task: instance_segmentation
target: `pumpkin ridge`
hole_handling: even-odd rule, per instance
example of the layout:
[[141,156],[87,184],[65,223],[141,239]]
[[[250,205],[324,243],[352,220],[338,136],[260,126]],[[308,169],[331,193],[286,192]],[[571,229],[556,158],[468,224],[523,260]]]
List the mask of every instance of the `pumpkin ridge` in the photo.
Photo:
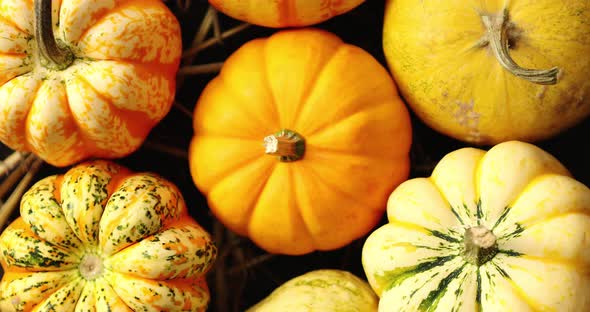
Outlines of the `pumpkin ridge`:
[[508,273],[504,270],[497,264],[491,260],[492,267],[503,277],[504,277],[508,285],[509,285],[516,295],[519,298],[528,305],[529,308],[533,311],[550,311],[551,309],[539,303],[534,301],[533,299],[526,295],[526,292],[514,282]]
[[[574,270],[578,272],[584,272],[584,270],[587,270],[587,264],[576,261],[572,261],[568,259],[560,258],[555,258],[554,256],[548,257],[537,256],[526,254],[519,254],[518,257],[522,259],[538,262],[545,264],[557,265],[569,268]],[[526,268],[522,268],[514,266],[511,266],[511,269],[526,271]],[[506,254],[500,250],[499,253]],[[497,260],[498,263],[502,260]]]
[[[66,106],[69,113],[69,116],[73,122],[80,137],[82,145],[84,146],[83,151],[80,151],[80,154],[86,154],[91,149],[92,153],[96,152],[97,148],[93,142],[87,138],[87,134],[82,129],[79,121],[72,112],[70,104],[68,88],[66,86],[65,90],[65,94]],[[82,157],[85,158],[86,156]]]
[[[299,218],[300,218],[303,230],[303,236],[307,236],[310,240],[313,249],[316,249],[318,245],[315,237],[312,233],[310,228],[305,219],[300,207],[300,201],[298,196],[300,192],[302,192],[301,188],[297,187],[297,184],[295,180],[295,173],[296,167],[288,166],[288,171],[289,175],[288,180],[292,187],[291,186],[290,190],[293,194],[294,207]],[[303,169],[300,166],[299,169]]]
[[270,179],[270,177],[274,171],[277,165],[278,164],[273,164],[271,168],[268,171],[268,175],[265,179],[264,183],[260,189],[253,198],[254,198],[252,201],[252,205],[250,205],[251,209],[249,210],[247,218],[244,219],[249,221],[245,224],[245,230],[241,232],[247,233],[247,236],[252,237],[250,229],[253,218],[252,217],[256,209],[264,209],[262,208],[257,208],[261,206],[259,204],[262,194],[266,188]]
[[307,141],[306,140],[306,145],[311,152],[315,154],[333,154],[330,156],[344,156],[352,158],[356,158],[366,160],[388,161],[397,160],[408,158],[406,154],[395,155],[395,157],[386,157],[382,154],[374,155],[368,155],[365,153],[357,152],[353,152],[335,149],[322,145],[315,145]]
[[[97,145],[102,142],[95,140],[85,140],[93,144],[86,147],[92,147],[93,153],[102,154],[109,158],[125,156],[131,152],[136,142],[143,142],[152,128],[155,122],[146,113],[139,111],[133,111],[120,108],[115,105],[111,98],[100,92],[83,76],[77,74],[76,78],[84,84],[89,89],[108,106],[110,111],[113,116],[118,117],[126,133],[130,136],[130,140],[135,142],[129,142],[130,145],[124,144],[118,144],[122,151],[115,151],[108,147],[104,148]],[[77,126],[82,137],[88,137],[88,133],[81,126],[76,114],[71,114],[72,118],[74,119]],[[68,109],[70,109],[69,102]]]
[[18,24],[8,17],[2,14],[0,14],[0,23],[2,23],[6,24],[10,26],[19,32],[28,37],[33,35],[28,32],[28,31],[21,28]]
[[[31,151],[32,147],[27,138],[28,126],[30,118],[30,114],[32,106],[35,101],[38,92],[44,82],[36,83],[36,87],[33,91],[34,96],[30,100],[27,104],[28,106],[26,111],[24,114],[25,118],[24,122],[20,122],[18,126],[19,130],[18,132],[25,138],[22,142],[25,150]],[[30,71],[24,74],[13,78],[13,79],[22,76],[30,75],[29,79],[36,79],[32,75]],[[4,85],[0,87],[1,89]]]
[[317,87],[317,83],[316,83],[338,53],[339,49],[340,51],[344,45],[344,43],[340,41],[340,45],[337,46],[332,53],[316,70],[312,79],[308,83],[300,100],[302,102],[297,106],[297,110],[294,112],[293,127],[296,132],[300,128],[299,121],[300,113],[304,106],[309,105],[308,102],[310,97]]
[[[361,206],[365,206],[366,203],[360,201],[356,196],[352,195],[341,189],[336,186],[337,183],[330,183],[323,178],[312,166],[305,166],[304,168],[307,170],[309,175],[314,177],[313,179],[324,185],[329,189],[342,196],[347,198],[351,202],[357,203]],[[383,210],[380,208],[376,210]]]
[[[265,155],[261,154],[262,155],[256,155],[252,157],[243,160],[232,167],[227,169],[210,179],[211,182],[208,183],[206,193],[208,194],[219,184],[225,179],[227,178],[237,171],[239,171],[251,165],[255,162],[262,161],[267,161]],[[269,167],[267,171],[269,172],[267,179],[271,172],[273,171],[276,164],[272,164],[269,159],[270,169]]]
[[[117,9],[124,5],[128,2],[134,1],[136,0],[115,0],[114,3],[114,7],[110,8],[104,8],[104,12],[94,19],[92,24],[82,31],[76,40],[70,40],[70,44],[77,46],[78,42],[83,41],[86,35],[95,25],[99,24],[107,17],[111,14],[116,13]],[[63,32],[65,31],[63,28],[65,24],[61,23],[59,25],[59,30]],[[58,10],[61,14],[61,6]],[[146,0],[141,0],[144,2]],[[62,35],[62,40],[64,39]]]
[[449,208],[452,213],[462,226],[469,225],[465,223],[467,222],[465,221],[472,221],[470,220],[463,220],[457,211],[453,206],[449,200],[446,195],[439,187],[435,179],[433,179],[432,175],[426,178],[431,183],[432,183],[434,187],[438,192],[441,198],[446,204]]
[[342,119],[332,121],[314,129],[304,134],[308,141],[311,141],[313,136],[318,135],[322,132],[328,130],[333,127],[335,127],[344,122],[354,117],[359,114],[365,113],[371,110],[380,108],[382,106],[391,105],[391,102],[383,101],[384,102],[378,101],[373,101],[368,105],[360,107],[355,111],[351,112],[341,117]]
[[[115,113],[115,115],[119,115],[134,114],[138,116],[131,116],[131,118],[136,118],[137,120],[133,120],[133,122],[137,122],[139,120],[144,120],[146,124],[150,125],[155,122],[147,113],[140,111],[135,111],[128,109],[122,108],[118,106],[113,103],[113,99],[99,90],[82,75],[75,75],[81,81],[89,88],[93,90],[96,95],[106,102],[109,106]],[[137,62],[138,63],[133,65],[140,67],[145,64]]]
[[[231,94],[233,99],[238,99],[238,103],[245,101],[242,97],[238,92],[233,91],[234,89],[230,83],[228,83],[222,71],[215,79],[219,79],[221,86],[225,85],[224,92],[227,92]],[[261,119],[254,113],[253,114],[251,110],[244,108],[248,106],[240,105],[240,111],[244,116],[246,118],[252,120],[266,128],[267,121],[271,118]],[[271,90],[271,98],[273,102],[272,107],[274,112],[278,115],[276,108],[274,95]],[[233,135],[239,135],[235,131]],[[270,86],[266,87],[270,90]],[[248,138],[252,140],[255,138]],[[262,139],[261,137],[256,139]],[[262,129],[261,129],[263,131],[267,131]]]
[[[440,281],[436,289],[431,291],[420,303],[418,308],[420,311],[433,312],[438,308],[438,304],[442,298],[446,293],[448,289],[449,284],[456,278],[460,276],[467,265],[467,263],[465,263],[450,273]],[[464,279],[461,280],[464,281]]]

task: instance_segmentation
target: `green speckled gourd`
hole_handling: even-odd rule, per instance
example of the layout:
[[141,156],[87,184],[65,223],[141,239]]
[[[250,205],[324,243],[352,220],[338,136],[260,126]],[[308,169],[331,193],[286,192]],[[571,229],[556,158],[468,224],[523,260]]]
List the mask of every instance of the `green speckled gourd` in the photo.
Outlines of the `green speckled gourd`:
[[325,269],[312,271],[294,278],[288,281],[276,289],[266,298],[251,308],[246,312],[275,312],[279,311],[302,312],[366,312],[377,311],[378,298],[367,283],[349,272],[338,270]]
[[182,196],[173,184],[154,174],[132,172],[111,162],[95,161],[76,166],[62,176],[56,175],[45,178],[36,183],[22,198],[19,217],[0,235],[0,261],[5,273],[0,284],[0,312],[19,311],[206,311],[210,296],[204,276],[216,258],[217,250],[206,231],[189,215]]

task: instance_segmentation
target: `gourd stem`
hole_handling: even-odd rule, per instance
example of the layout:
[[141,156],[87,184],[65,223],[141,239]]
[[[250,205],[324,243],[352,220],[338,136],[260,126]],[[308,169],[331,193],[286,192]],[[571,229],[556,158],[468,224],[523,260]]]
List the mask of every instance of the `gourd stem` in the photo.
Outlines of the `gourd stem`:
[[493,258],[498,252],[496,237],[490,230],[481,225],[466,229],[464,237],[464,256],[466,261],[478,266],[482,265]]
[[560,70],[556,67],[544,70],[534,69],[527,69],[520,66],[512,59],[509,53],[509,40],[507,23],[508,19],[508,14],[506,9],[502,15],[481,14],[483,25],[487,28],[487,39],[494,55],[501,65],[508,71],[516,76],[537,84],[545,85],[556,84],[559,71]]
[[73,62],[74,58],[73,54],[64,44],[59,44],[54,35],[53,29],[52,12],[52,0],[34,0],[35,26],[35,36],[37,41],[41,56],[44,61],[46,67],[58,70],[62,70],[68,67]]
[[274,134],[266,137],[264,139],[265,154],[274,155],[278,156],[280,161],[287,162],[295,161],[303,158],[305,151],[305,140],[301,135],[291,130],[284,129]]

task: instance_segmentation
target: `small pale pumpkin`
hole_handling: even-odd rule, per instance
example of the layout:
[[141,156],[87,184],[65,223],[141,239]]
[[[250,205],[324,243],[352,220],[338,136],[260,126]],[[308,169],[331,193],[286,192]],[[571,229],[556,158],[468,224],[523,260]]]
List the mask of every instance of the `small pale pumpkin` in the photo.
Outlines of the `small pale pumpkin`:
[[89,157],[114,158],[125,156],[138,148],[154,125],[162,119],[170,109],[175,94],[175,75],[178,68],[181,50],[180,27],[175,17],[160,0],[99,1],[89,0],[28,0],[2,0],[0,4],[0,113],[0,141],[14,150],[33,152],[52,165],[67,166]]
[[429,178],[417,178],[404,182],[391,195],[387,206],[389,223],[376,230],[366,240],[362,253],[362,262],[370,284],[380,297],[379,311],[539,311],[586,312],[590,310],[590,189],[570,176],[567,170],[552,156],[531,144],[515,141],[498,144],[487,152],[472,148],[464,148],[448,154],[438,164]]
[[225,14],[242,21],[258,25],[277,28],[286,27],[308,26],[325,21],[333,17],[347,12],[353,9],[366,0],[256,0],[209,0],[210,4]]
[[377,311],[378,298],[367,283],[354,275],[346,271],[329,269],[322,269],[309,272],[291,279],[277,288],[266,298],[245,312],[253,312],[302,311],[315,312],[366,312]]
[[210,268],[216,256],[216,249],[209,236],[189,215],[182,196],[174,185],[158,176],[147,173],[133,173],[111,162],[98,161],[75,166],[62,176],[50,176],[36,183],[22,198],[19,217],[0,236],[0,261],[5,273],[0,284],[0,310],[4,312],[21,311],[205,311],[209,300],[209,294],[204,275]]
[[344,43],[333,34],[317,29],[283,30],[268,38],[256,39],[245,44],[227,59],[219,75],[208,84],[198,100],[194,114],[194,137],[190,145],[189,158],[191,173],[196,185],[207,197],[211,209],[220,221],[236,233],[249,237],[262,248],[270,252],[294,255],[339,248],[368,233],[378,222],[383,215],[388,194],[407,177],[409,169],[409,150],[411,142],[411,129],[408,111],[398,96],[395,85],[385,69],[369,54],[360,48]]
[[532,0],[491,0],[481,1],[449,0],[439,1],[387,0],[383,33],[383,48],[392,73],[407,103],[424,122],[434,129],[452,137],[473,143],[491,145],[510,140],[517,140],[530,142],[548,138],[578,123],[590,115],[590,35],[590,1]]

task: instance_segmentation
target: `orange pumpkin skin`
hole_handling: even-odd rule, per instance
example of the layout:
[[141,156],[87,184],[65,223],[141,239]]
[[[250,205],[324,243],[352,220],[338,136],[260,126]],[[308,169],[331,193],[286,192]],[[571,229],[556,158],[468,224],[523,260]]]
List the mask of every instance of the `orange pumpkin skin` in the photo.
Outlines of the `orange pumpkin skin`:
[[353,9],[366,0],[209,0],[210,4],[220,11],[236,19],[257,25],[276,28],[307,26],[319,23],[338,15],[343,14]]
[[[232,231],[250,238],[260,247],[272,253],[297,255],[319,250],[337,249],[364,235],[374,227],[384,213],[388,193],[408,177],[409,165],[409,150],[411,142],[411,126],[408,111],[398,96],[394,82],[385,69],[368,53],[357,47],[346,44],[333,34],[316,29],[283,30],[269,37],[248,42],[227,59],[219,75],[208,84],[198,100],[194,115],[194,136],[190,145],[189,158],[191,173],[197,187],[207,196],[210,208],[220,221]],[[290,129],[305,138],[305,151],[302,159],[289,162],[280,161],[277,157],[265,154],[264,138],[282,129]]]
[[54,32],[56,39],[72,52],[74,60],[67,68],[57,70],[46,65],[39,53],[39,38],[35,38],[33,1],[19,0],[4,0],[0,6],[0,30],[3,34],[0,40],[0,141],[12,149],[22,151],[31,151],[53,166],[67,166],[88,158],[118,158],[130,154],[141,145],[150,131],[169,112],[175,93],[175,77],[182,52],[180,26],[176,18],[161,0],[102,1],[84,0],[54,1]]

